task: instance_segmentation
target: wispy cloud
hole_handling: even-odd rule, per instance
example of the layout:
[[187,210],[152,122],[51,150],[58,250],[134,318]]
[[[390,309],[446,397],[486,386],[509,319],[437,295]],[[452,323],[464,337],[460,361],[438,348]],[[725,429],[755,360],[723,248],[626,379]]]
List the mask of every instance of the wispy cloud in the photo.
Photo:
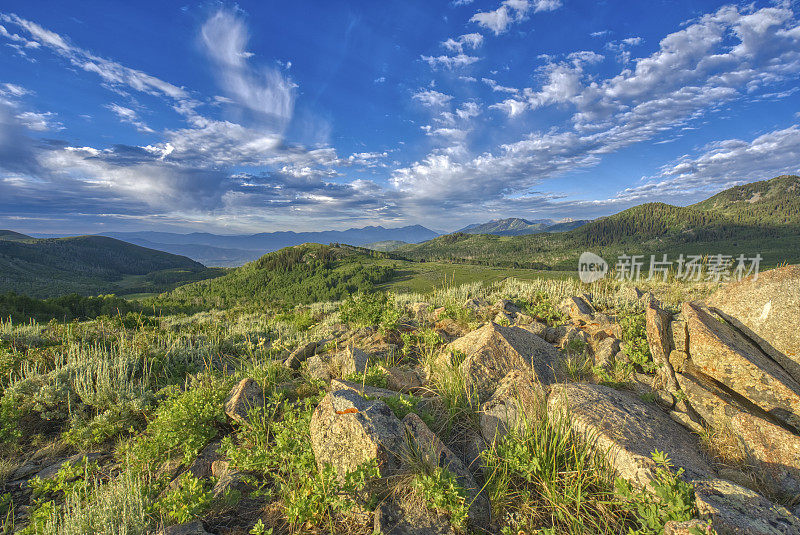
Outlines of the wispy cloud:
[[135,110],[121,106],[115,103],[105,106],[111,111],[123,122],[133,125],[139,132],[146,133],[151,133],[155,132],[143,121],[142,122]]
[[562,6],[561,0],[504,0],[497,9],[485,12],[479,12],[473,15],[470,21],[490,30],[496,35],[502,34],[507,31],[510,25],[526,20],[531,12],[535,13],[540,12],[556,10]]

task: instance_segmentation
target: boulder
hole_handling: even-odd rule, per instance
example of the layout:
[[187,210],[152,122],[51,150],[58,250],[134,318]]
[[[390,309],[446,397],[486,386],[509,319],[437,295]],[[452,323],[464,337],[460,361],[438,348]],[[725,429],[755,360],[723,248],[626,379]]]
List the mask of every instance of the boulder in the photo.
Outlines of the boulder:
[[595,365],[605,367],[610,365],[613,361],[614,356],[620,351],[620,341],[616,338],[608,337],[597,343],[594,353]]
[[294,350],[284,362],[285,366],[295,370],[300,368],[300,364],[313,355],[314,355],[318,347],[318,343],[315,341],[303,344]]
[[366,462],[376,461],[381,476],[389,476],[398,466],[398,453],[403,444],[403,428],[400,422],[385,403],[379,400],[368,400],[352,390],[338,390],[329,393],[324,397],[312,415],[310,426],[311,443],[319,469],[330,463],[340,480]]
[[314,355],[307,359],[306,362],[308,373],[311,378],[324,381],[328,381],[331,379],[332,375],[331,365],[328,358],[321,355]]
[[719,479],[692,481],[695,489],[695,502],[700,518],[709,522],[718,535],[792,535],[800,533],[800,520],[784,507],[777,505],[755,492],[731,482]]
[[388,367],[380,366],[386,375],[388,389],[406,393],[415,391],[421,387],[423,383],[423,379],[422,375],[418,370],[405,368],[393,367]]
[[333,374],[338,374],[339,378],[354,374],[363,374],[367,368],[369,357],[363,350],[351,346],[343,351],[338,353],[331,358],[331,366]]
[[791,374],[796,381],[800,382],[800,310],[800,264],[771,270],[728,284],[710,296],[707,301],[708,305],[740,329]]
[[481,432],[484,439],[490,443],[505,436],[509,430],[523,423],[526,418],[533,421],[544,405],[545,399],[545,393],[542,387],[531,374],[522,370],[512,370],[502,379],[490,400],[483,404],[480,415]]
[[574,432],[589,439],[598,451],[607,452],[610,463],[616,474],[637,487],[648,487],[654,478],[656,466],[650,455],[656,450],[665,452],[676,466],[684,468],[686,479],[714,477],[714,471],[700,455],[698,442],[692,434],[674,421],[655,405],[645,403],[633,394],[616,390],[601,385],[579,384],[561,384],[552,386],[546,409],[554,419],[567,415]]
[[219,450],[222,441],[217,440],[209,444],[204,448],[188,468],[188,470],[196,479],[204,479],[211,476],[213,463],[221,459],[221,454]]
[[439,439],[415,413],[410,413],[404,417],[402,422],[407,432],[409,454],[422,457],[427,464],[445,468],[452,473],[459,485],[466,491],[470,505],[468,513],[470,521],[477,526],[487,526],[490,520],[490,504],[485,495],[481,493],[481,487],[476,483],[471,474],[458,457],[444,444]]
[[431,304],[427,302],[417,302],[409,305],[409,309],[413,317],[420,321],[425,321],[428,317],[429,313],[432,308]]
[[514,318],[515,323],[519,325],[528,325],[534,321],[533,317],[523,313],[517,313]]
[[764,484],[769,486],[771,491],[777,494],[800,494],[800,437],[781,427],[777,421],[771,420],[769,413],[753,414],[759,410],[755,407],[748,406],[746,400],[740,400],[712,383],[691,375],[678,374],[678,379],[681,389],[686,395],[691,406],[712,428],[729,430],[739,441],[748,458],[748,465],[763,476]]
[[554,379],[553,366],[560,358],[559,352],[551,345],[529,331],[518,327],[502,327],[491,322],[482,327],[454,341],[447,346],[448,351],[459,351],[466,356],[460,366],[462,372],[476,390],[480,398],[486,400],[491,396],[500,380],[513,370],[530,370],[541,384],[550,384]]
[[511,315],[510,315],[504,311],[499,311],[495,316],[493,320],[494,323],[507,326],[512,324],[514,321]]
[[688,345],[688,335],[686,323],[682,318],[679,320],[676,314],[670,322],[669,328],[672,341],[675,350],[683,351],[688,353],[689,350]]
[[724,321],[714,318],[706,308],[690,303],[684,303],[683,312],[688,324],[690,361],[704,374],[719,382],[794,428],[800,431],[800,385],[787,372],[749,340],[744,337]]
[[410,504],[400,499],[389,499],[381,503],[375,511],[374,524],[374,533],[382,535],[457,535],[446,516],[429,511],[418,504]]
[[521,312],[521,308],[508,299],[500,299],[495,303],[494,308],[511,316]]
[[245,378],[240,381],[231,391],[225,402],[224,406],[226,415],[231,419],[239,423],[244,423],[248,421],[248,412],[253,408],[264,408],[264,394],[259,384],[253,378]]
[[590,323],[593,321],[595,312],[592,306],[585,300],[581,297],[575,296],[565,298],[560,304],[558,308],[567,315],[574,321],[580,323]]

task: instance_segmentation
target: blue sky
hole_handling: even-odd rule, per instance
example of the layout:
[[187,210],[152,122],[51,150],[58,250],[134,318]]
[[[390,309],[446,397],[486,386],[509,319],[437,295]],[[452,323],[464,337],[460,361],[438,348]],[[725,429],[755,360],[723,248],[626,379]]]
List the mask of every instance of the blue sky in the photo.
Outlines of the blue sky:
[[800,171],[800,23],[798,2],[626,1],[531,0],[362,2],[358,1],[205,3],[5,0],[0,8],[0,226],[26,232],[81,233],[149,229],[232,233],[421,224],[444,231],[500,217],[591,218],[653,200],[687,205],[731,185]]

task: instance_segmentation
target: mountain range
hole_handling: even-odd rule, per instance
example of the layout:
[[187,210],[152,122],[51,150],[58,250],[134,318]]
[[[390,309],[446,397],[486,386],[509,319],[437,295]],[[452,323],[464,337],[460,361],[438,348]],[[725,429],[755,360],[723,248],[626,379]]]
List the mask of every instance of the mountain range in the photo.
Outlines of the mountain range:
[[300,232],[284,231],[243,235],[221,235],[197,232],[186,234],[150,231],[134,232],[111,232],[104,235],[146,247],[181,255],[187,256],[208,266],[237,266],[256,259],[266,253],[290,246],[306,243],[343,243],[360,246],[370,243],[390,240],[417,243],[431,239],[441,234],[420,225],[412,225],[396,228],[386,228],[382,226],[370,226],[339,231]]
[[579,227],[589,222],[589,220],[565,220],[558,222],[551,219],[529,220],[518,218],[507,218],[494,220],[481,224],[471,224],[455,232],[469,234],[487,234],[503,236],[514,236],[541,233],[544,232],[561,232],[571,230]]

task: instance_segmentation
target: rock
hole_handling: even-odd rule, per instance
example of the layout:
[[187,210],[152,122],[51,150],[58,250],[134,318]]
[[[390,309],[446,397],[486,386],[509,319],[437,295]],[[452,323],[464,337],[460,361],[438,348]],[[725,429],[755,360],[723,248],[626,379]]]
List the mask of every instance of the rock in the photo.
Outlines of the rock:
[[530,324],[534,321],[533,317],[526,314],[520,312],[516,314],[514,320],[517,325],[526,325]]
[[671,315],[659,307],[657,302],[651,300],[647,305],[645,309],[646,325],[646,334],[649,346],[654,362],[659,368],[659,374],[666,385],[668,390],[675,391],[677,387],[677,383],[672,368],[669,363],[668,357],[673,348],[669,328]]
[[411,450],[410,454],[423,457],[428,464],[445,468],[451,472],[459,484],[466,492],[468,496],[468,501],[471,505],[468,512],[470,521],[477,526],[487,526],[490,520],[490,505],[488,500],[481,492],[481,488],[474,480],[471,474],[457,456],[446,446],[439,439],[415,413],[410,413],[404,417],[402,422],[408,433],[408,445]]
[[264,394],[259,384],[253,378],[245,378],[240,381],[231,391],[224,405],[226,415],[231,419],[239,423],[244,423],[248,421],[248,412],[253,408],[264,408]]
[[690,357],[693,364],[704,374],[718,381],[797,430],[800,430],[800,385],[784,370],[756,346],[724,322],[716,319],[706,310],[699,306],[684,302],[683,309],[688,324]]
[[560,304],[558,308],[576,322],[591,323],[594,318],[594,308],[582,298],[577,296],[566,297]]
[[688,334],[685,320],[679,319],[673,319],[670,323],[669,327],[674,349],[688,353],[689,350],[688,345]]
[[748,458],[748,464],[764,477],[764,484],[769,486],[771,491],[777,494],[800,494],[800,437],[779,426],[777,421],[770,421],[769,413],[753,414],[756,408],[747,406],[745,401],[736,398],[710,382],[691,375],[678,374],[678,381],[682,390],[687,396],[691,407],[714,429],[730,431],[740,442]]
[[214,462],[221,459],[221,454],[219,450],[222,441],[217,440],[217,441],[212,442],[206,446],[188,468],[188,470],[195,478],[202,479],[210,477],[212,474],[212,466]]
[[422,375],[418,370],[395,367],[388,367],[380,366],[386,375],[388,388],[395,391],[407,393],[419,389],[423,383],[423,379]]
[[429,303],[425,302],[417,302],[409,305],[409,309],[414,318],[420,321],[426,321],[429,312],[433,306]]
[[669,521],[664,526],[663,535],[713,535],[712,529],[708,522],[697,519],[679,522],[680,521]]
[[355,374],[363,374],[367,368],[369,357],[363,350],[351,346],[332,357],[331,362],[332,373],[336,374],[340,377],[344,377]]
[[800,311],[800,265],[793,265],[770,270],[744,279],[724,286],[707,299],[708,305],[742,330],[785,369],[796,381],[800,382]]
[[218,480],[212,490],[214,498],[219,499],[223,498],[227,495],[232,492],[244,493],[251,488],[246,475],[241,472],[229,468],[220,475]]
[[507,326],[513,324],[513,319],[507,312],[501,311],[494,317],[493,322],[497,324]]
[[307,368],[310,378],[325,381],[329,381],[332,376],[330,363],[328,359],[320,355],[314,355],[306,360]]
[[429,511],[418,505],[414,506],[405,503],[401,500],[387,500],[380,504],[375,512],[374,523],[374,533],[382,535],[456,535],[446,516]]
[[[590,344],[587,333],[583,329],[577,328],[571,325],[566,328],[566,329],[562,338],[560,339],[559,344],[562,348],[579,347],[583,347]],[[576,343],[577,340],[580,343]]]
[[381,476],[389,476],[398,466],[398,453],[403,444],[404,433],[402,425],[386,404],[379,400],[368,400],[352,390],[339,390],[328,393],[319,404],[312,415],[310,427],[311,442],[317,464],[321,470],[327,463],[333,467],[340,480],[344,479],[345,475],[367,462],[376,460]]
[[464,308],[470,309],[477,314],[490,305],[485,299],[479,298],[472,298],[465,301]]
[[674,410],[668,412],[669,417],[674,421],[680,424],[688,430],[698,435],[706,431],[702,424],[693,419],[692,416],[685,412]]
[[37,473],[35,476],[43,480],[49,480],[54,479],[61,468],[66,464],[74,465],[83,462],[90,463],[98,460],[105,456],[103,454],[94,452],[95,453],[77,454],[48,465]]
[[800,533],[800,520],[784,507],[775,504],[755,492],[731,482],[719,479],[693,481],[695,489],[695,502],[700,518],[709,521],[719,535],[761,535],[796,534]]
[[533,320],[532,322],[520,328],[523,328],[544,339],[545,339],[545,333],[550,327],[543,323],[537,320]]
[[184,524],[166,527],[158,531],[158,535],[210,535],[204,528],[202,522],[198,520]]
[[291,353],[284,363],[285,366],[295,370],[299,368],[301,363],[310,357],[315,354],[318,344],[317,342],[309,342],[300,346]]
[[554,419],[568,413],[573,430],[582,436],[590,436],[595,449],[608,453],[609,461],[616,474],[637,487],[648,487],[654,476],[656,466],[650,455],[657,449],[666,453],[676,466],[685,468],[686,479],[713,477],[714,471],[700,455],[698,442],[694,436],[672,420],[658,407],[645,403],[632,394],[600,385],[580,384],[553,384],[546,409]]
[[495,303],[494,308],[511,316],[521,312],[520,307],[515,304],[511,301],[507,299],[500,299]]
[[598,366],[608,367],[613,361],[614,356],[620,351],[620,342],[617,338],[609,337],[600,341],[597,345],[594,356],[595,364]]
[[561,356],[554,347],[529,331],[518,327],[505,327],[490,323],[448,344],[447,349],[451,351],[460,351],[466,356],[460,366],[462,372],[471,382],[481,399],[488,399],[501,379],[513,370],[530,370],[541,384],[550,384],[554,379],[553,366]]
[[451,318],[445,318],[436,322],[435,329],[447,340],[452,340],[463,335],[465,330],[464,328]]
[[545,393],[540,383],[527,372],[520,370],[513,370],[502,379],[490,400],[483,404],[480,415],[480,423],[482,436],[490,443],[505,436],[509,430],[523,423],[526,417],[532,422],[544,405],[545,399]]

